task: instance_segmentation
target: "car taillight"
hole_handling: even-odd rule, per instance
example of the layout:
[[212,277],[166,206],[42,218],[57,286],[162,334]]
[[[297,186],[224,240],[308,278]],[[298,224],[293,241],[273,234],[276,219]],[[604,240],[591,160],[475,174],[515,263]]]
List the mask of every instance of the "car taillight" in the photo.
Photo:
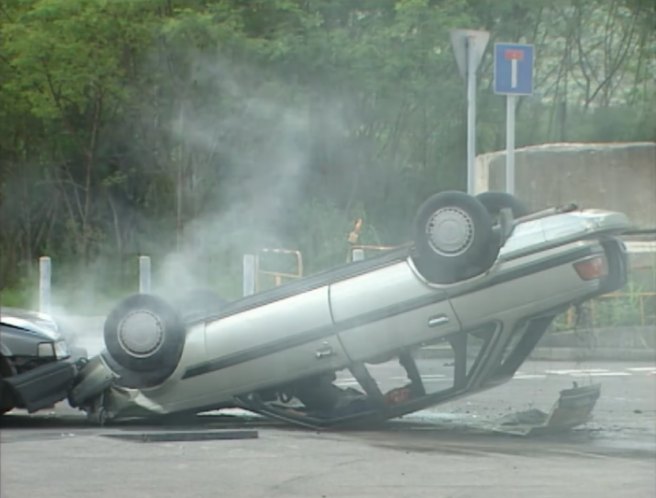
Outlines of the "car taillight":
[[582,280],[591,280],[603,277],[608,275],[608,268],[606,258],[600,255],[574,263],[574,267],[577,273]]

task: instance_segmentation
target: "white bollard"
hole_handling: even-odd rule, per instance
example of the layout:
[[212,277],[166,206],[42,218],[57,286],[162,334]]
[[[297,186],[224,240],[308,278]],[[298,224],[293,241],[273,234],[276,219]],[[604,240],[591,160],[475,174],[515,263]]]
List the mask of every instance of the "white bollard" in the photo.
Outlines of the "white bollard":
[[143,294],[150,293],[151,289],[151,261],[149,256],[139,256],[139,293]]
[[363,249],[353,249],[352,252],[352,261],[361,261],[365,259],[365,254]]
[[51,257],[44,256],[39,258],[39,311],[45,313],[50,313],[51,305]]
[[246,296],[255,294],[256,264],[256,259],[254,255],[250,254],[245,254],[243,257],[243,296]]

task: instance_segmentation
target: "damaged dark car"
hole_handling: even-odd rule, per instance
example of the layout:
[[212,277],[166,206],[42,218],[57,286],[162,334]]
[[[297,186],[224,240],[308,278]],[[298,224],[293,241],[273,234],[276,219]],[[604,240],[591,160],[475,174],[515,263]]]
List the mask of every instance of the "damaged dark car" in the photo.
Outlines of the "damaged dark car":
[[84,352],[71,348],[61,331],[58,324],[50,315],[33,311],[2,307],[0,311],[0,415],[15,408],[24,409],[31,413],[49,407],[66,398],[75,381],[79,367],[84,360]]

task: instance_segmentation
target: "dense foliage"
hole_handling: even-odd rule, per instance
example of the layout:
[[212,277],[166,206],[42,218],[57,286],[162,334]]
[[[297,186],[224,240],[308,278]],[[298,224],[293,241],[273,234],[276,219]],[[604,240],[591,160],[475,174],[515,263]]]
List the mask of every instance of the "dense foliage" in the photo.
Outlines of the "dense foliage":
[[[529,2],[506,0],[4,0],[0,6],[0,282],[3,289],[19,287],[40,255],[48,254],[56,260],[56,278],[72,277],[80,288],[83,274],[96,276],[95,291],[132,285],[137,254],[152,254],[155,266],[176,265],[164,257],[174,251],[186,256],[180,263],[229,295],[238,292],[241,254],[265,246],[301,248],[312,271],[344,259],[347,235],[355,218],[364,217],[363,242],[396,244],[407,238],[407,225],[420,201],[435,190],[465,187],[466,94],[450,46],[449,31],[457,26],[491,31],[490,47],[496,41],[517,41],[536,44],[535,96],[522,99],[518,109],[517,146],[554,141],[654,140],[656,46],[654,2],[646,0],[609,0]],[[504,148],[505,103],[491,91],[492,59],[489,47],[479,72],[478,153]]]

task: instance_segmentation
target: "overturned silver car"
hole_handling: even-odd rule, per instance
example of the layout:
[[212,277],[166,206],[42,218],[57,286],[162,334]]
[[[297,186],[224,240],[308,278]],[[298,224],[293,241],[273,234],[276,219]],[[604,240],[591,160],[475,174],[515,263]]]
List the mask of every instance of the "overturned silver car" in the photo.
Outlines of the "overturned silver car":
[[[624,245],[615,237],[631,228],[628,218],[620,213],[565,206],[527,215],[519,200],[505,194],[487,193],[475,197],[459,192],[442,192],[431,197],[420,208],[415,219],[413,243],[369,259],[352,263],[229,303],[218,300],[208,306],[177,308],[152,294],[127,297],[107,317],[104,328],[105,350],[86,365],[68,399],[98,421],[169,415],[237,407],[311,428],[377,421],[396,417],[509,381],[556,317],[570,306],[622,287],[628,274]],[[401,386],[389,389],[375,378],[376,365],[392,360],[403,373]],[[439,360],[439,371],[421,356],[428,346],[448,352],[450,361]]]

